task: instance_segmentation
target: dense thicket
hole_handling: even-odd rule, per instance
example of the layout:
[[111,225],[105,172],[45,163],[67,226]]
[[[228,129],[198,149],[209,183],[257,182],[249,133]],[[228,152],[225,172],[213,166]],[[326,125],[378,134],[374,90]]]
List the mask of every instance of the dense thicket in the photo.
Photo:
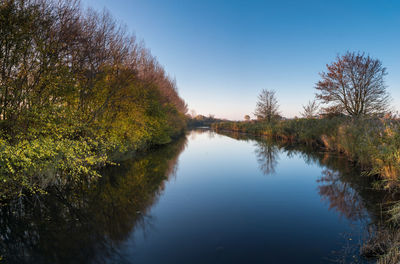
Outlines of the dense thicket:
[[61,182],[71,178],[78,179],[84,174],[97,175],[91,169],[110,161],[110,154],[118,151],[135,150],[156,144],[163,144],[169,142],[173,136],[182,132],[185,126],[184,116],[187,110],[185,102],[179,97],[175,81],[168,76],[163,68],[144,46],[113,20],[107,12],[99,13],[92,10],[83,11],[78,1],[68,0],[61,1],[43,0],[7,0],[0,2],[0,175],[3,186],[1,195],[7,196],[6,192],[22,192],[27,187],[32,190],[38,187],[43,188],[51,182]]

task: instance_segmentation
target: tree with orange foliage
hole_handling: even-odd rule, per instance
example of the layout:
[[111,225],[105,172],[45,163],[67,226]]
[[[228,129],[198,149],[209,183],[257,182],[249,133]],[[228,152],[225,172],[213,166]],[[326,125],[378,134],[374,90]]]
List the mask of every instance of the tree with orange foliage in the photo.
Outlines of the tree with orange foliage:
[[328,113],[334,111],[338,113],[343,113],[352,116],[381,115],[388,111],[390,98],[386,90],[384,78],[387,74],[386,69],[380,60],[372,58],[362,53],[347,52],[345,55],[337,57],[336,61],[327,66],[327,72],[319,73],[322,79],[315,85],[318,92],[316,96],[322,103],[328,105],[324,110]]

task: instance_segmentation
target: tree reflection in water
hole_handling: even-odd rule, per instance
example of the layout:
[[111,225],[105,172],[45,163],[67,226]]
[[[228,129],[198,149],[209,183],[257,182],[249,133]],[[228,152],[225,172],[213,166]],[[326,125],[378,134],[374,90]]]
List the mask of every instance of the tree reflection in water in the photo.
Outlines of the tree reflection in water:
[[327,201],[328,201],[330,209],[334,208],[343,216],[350,220],[355,221],[363,219],[367,216],[363,202],[363,200],[355,190],[351,187],[349,183],[341,180],[340,177],[340,172],[328,169],[323,169],[321,177],[316,181],[320,184],[318,187],[320,196]]
[[122,162],[120,166],[112,167],[105,169],[99,184],[88,184],[72,187],[68,190],[49,189],[49,194],[40,198],[27,198],[16,201],[5,207],[0,208],[0,254],[7,263],[104,263],[110,262],[110,255],[116,263],[123,261],[123,257],[118,251],[119,247],[127,238],[135,228],[151,226],[152,218],[147,212],[157,200],[164,187],[165,183],[176,170],[178,157],[185,147],[187,139],[183,138],[178,141],[170,144],[142,157]]
[[275,174],[275,169],[278,163],[279,155],[279,149],[276,144],[273,144],[272,142],[265,140],[267,141],[257,141],[255,145],[256,147],[255,151],[260,170],[262,171],[264,175],[270,175]]
[[[311,146],[298,145],[285,142],[275,141],[258,137],[250,137],[243,134],[224,132],[224,135],[240,140],[252,140],[256,142],[256,154],[259,165],[262,172],[267,175],[275,173],[275,169],[278,163],[280,152],[284,153],[289,157],[296,155],[300,155],[307,164],[316,164],[322,168],[321,176],[317,178],[318,188],[318,192],[322,199],[328,203],[330,209],[336,211],[351,222],[363,223],[365,229],[363,234],[356,234],[364,241],[360,241],[364,252],[366,247],[370,251],[370,240],[376,244],[385,243],[384,239],[388,237],[380,234],[385,234],[390,233],[391,227],[387,225],[387,221],[390,216],[387,212],[389,208],[398,198],[391,195],[387,192],[382,190],[377,190],[372,187],[373,178],[362,175],[360,168],[353,163],[347,160],[344,156],[328,152],[319,151]],[[342,252],[336,252],[333,261],[341,263],[348,263],[349,259],[354,263],[362,260],[353,258],[360,253],[360,245],[344,247]],[[353,237],[353,234],[343,234],[344,239],[348,241],[349,238]]]

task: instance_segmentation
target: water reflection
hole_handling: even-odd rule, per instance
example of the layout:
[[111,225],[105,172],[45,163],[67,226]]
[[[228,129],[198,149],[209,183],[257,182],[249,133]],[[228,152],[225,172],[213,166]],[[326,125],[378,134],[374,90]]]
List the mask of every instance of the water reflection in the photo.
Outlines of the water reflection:
[[264,175],[270,175],[275,174],[275,169],[278,163],[279,155],[279,149],[276,144],[268,140],[264,140],[266,141],[257,141],[255,145],[256,147],[255,152],[259,166],[260,170],[262,171]]
[[340,213],[343,216],[353,221],[364,219],[367,215],[365,210],[365,206],[362,199],[356,191],[352,188],[348,182],[342,181],[340,176],[340,172],[328,169],[322,170],[322,175],[318,180],[319,186],[318,186],[321,197],[327,201],[330,209],[334,209]]
[[224,132],[224,135],[240,140],[251,140],[255,141],[257,161],[264,174],[268,174],[275,173],[275,169],[279,162],[279,151],[283,150],[288,157],[292,157],[299,154],[308,165],[315,164],[323,168],[321,175],[317,180],[318,184],[318,191],[322,199],[328,203],[330,208],[337,211],[343,216],[350,220],[357,220],[364,219],[368,216],[377,221],[382,220],[382,211],[396,199],[386,192],[372,189],[373,178],[362,176],[361,170],[353,163],[347,160],[344,156],[329,152],[317,151],[311,146],[289,144],[285,142],[273,141],[269,139],[245,135],[236,133]]
[[224,135],[240,140],[255,140],[256,151],[255,150],[260,169],[265,175],[273,174],[279,162],[279,152],[282,150],[289,158],[299,155],[309,165],[316,164],[323,168],[320,177],[317,178],[318,189],[318,193],[323,201],[328,204],[329,209],[339,213],[340,216],[352,222],[362,224],[365,228],[362,233],[357,235],[362,241],[358,242],[365,245],[355,244],[347,243],[353,239],[355,234],[342,234],[344,241],[343,249],[339,252],[335,252],[332,261],[340,263],[364,263],[365,259],[364,260],[357,257],[360,253],[360,246],[364,252],[366,247],[371,241],[380,241],[379,235],[387,233],[384,227],[389,216],[386,213],[390,205],[398,199],[384,191],[380,191],[372,188],[373,180],[369,177],[363,175],[360,169],[354,163],[350,162],[343,156],[328,152],[317,151],[310,146],[296,145],[276,141],[272,142],[268,139],[257,137],[250,137],[242,134],[223,132]]
[[[146,234],[146,229],[151,235],[157,223],[149,211],[157,202],[165,187],[166,182],[175,175],[178,165],[178,157],[187,144],[184,138],[176,142],[146,155],[124,162],[118,167],[107,168],[103,173],[104,176],[98,184],[76,186],[68,191],[54,189],[50,191],[48,196],[40,198],[22,199],[0,209],[0,255],[9,263],[130,263],[131,259],[126,259],[125,243],[136,229]],[[218,172],[215,176],[207,178],[206,173],[211,174],[216,170],[220,156],[216,156],[215,166],[206,170],[196,177],[181,177],[187,184],[191,182],[195,188],[176,199],[185,198],[185,207],[180,211],[169,204],[165,211],[172,211],[171,226],[175,227],[175,221],[186,221],[187,225],[200,219],[202,224],[211,226],[210,229],[196,226],[196,230],[206,231],[192,234],[189,238],[195,239],[202,255],[207,255],[206,247],[209,237],[218,242],[217,248],[221,258],[225,257],[220,249],[225,247],[227,252],[233,256],[238,252],[255,254],[273,252],[281,250],[305,251],[310,249],[299,244],[311,234],[304,234],[310,226],[306,223],[319,221],[313,213],[307,212],[307,204],[303,205],[302,197],[294,195],[299,201],[292,207],[289,193],[298,192],[303,186],[282,186],[269,190],[271,195],[266,198],[264,183],[272,184],[280,177],[240,177],[241,172],[229,171],[230,168],[222,168],[225,174],[235,176],[223,178]],[[320,198],[326,203],[332,212],[337,212],[345,219],[354,222],[366,222],[368,227],[381,225],[386,220],[382,210],[394,198],[372,189],[370,177],[359,177],[361,171],[342,156],[324,152],[319,152],[310,147],[293,145],[256,138],[237,133],[225,135],[250,143],[245,145],[251,150],[249,160],[254,163],[253,146],[258,165],[263,174],[270,175],[276,173],[279,163],[285,161],[285,154],[289,157],[300,157],[307,163],[323,170],[317,181],[316,203],[320,204]],[[207,130],[196,130],[188,136],[192,140],[207,138],[211,141],[220,138],[214,133]],[[170,234],[182,237],[193,230],[178,226]],[[182,251],[171,246],[180,255],[188,254],[190,260],[192,247]],[[348,254],[352,257],[355,251],[346,248],[344,253],[340,253],[340,258]],[[240,195],[241,185],[253,194]],[[197,154],[202,152],[191,152],[194,159],[193,164],[198,164]],[[241,170],[240,165],[231,164],[232,170]],[[192,185],[179,185],[176,189],[186,189]],[[234,248],[243,241],[251,246],[245,246]],[[151,243],[149,252],[153,252],[155,245]],[[160,243],[160,249],[168,248],[165,244]],[[297,179],[296,184],[301,184],[304,179]],[[200,166],[189,169],[203,169],[204,165]],[[172,245],[177,242],[168,236]],[[308,213],[312,218],[300,217]],[[169,261],[176,256],[171,252]],[[271,225],[277,230],[268,230]],[[188,218],[179,217],[186,213]],[[290,217],[296,217],[293,224]],[[319,241],[312,241],[316,247]],[[197,263],[208,263],[200,260]],[[210,178],[216,179],[210,183]],[[233,263],[228,260],[223,263]],[[182,239],[185,243],[190,241]]]
[[118,167],[109,168],[105,170],[99,184],[80,186],[67,191],[50,190],[48,196],[38,199],[22,199],[0,209],[0,255],[9,263],[107,263],[114,261],[118,263],[123,261],[124,256],[118,251],[122,243],[136,227],[150,227],[153,219],[147,212],[157,200],[164,187],[165,182],[176,171],[178,157],[185,147],[185,138],[142,157],[124,162]]

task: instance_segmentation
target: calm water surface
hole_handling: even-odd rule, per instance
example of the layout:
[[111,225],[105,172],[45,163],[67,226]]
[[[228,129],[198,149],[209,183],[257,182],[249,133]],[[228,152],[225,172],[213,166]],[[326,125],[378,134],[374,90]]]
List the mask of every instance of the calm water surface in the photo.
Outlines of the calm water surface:
[[120,167],[106,169],[100,183],[82,187],[72,192],[54,190],[43,200],[18,201],[1,209],[0,236],[1,255],[7,262],[15,263],[182,263],[369,263],[358,256],[360,241],[367,236],[368,227],[380,219],[380,204],[384,202],[384,195],[370,189],[370,184],[365,177],[359,177],[360,171],[340,156],[234,135],[221,135],[205,130],[193,131],[185,138],[141,157],[123,162]]

